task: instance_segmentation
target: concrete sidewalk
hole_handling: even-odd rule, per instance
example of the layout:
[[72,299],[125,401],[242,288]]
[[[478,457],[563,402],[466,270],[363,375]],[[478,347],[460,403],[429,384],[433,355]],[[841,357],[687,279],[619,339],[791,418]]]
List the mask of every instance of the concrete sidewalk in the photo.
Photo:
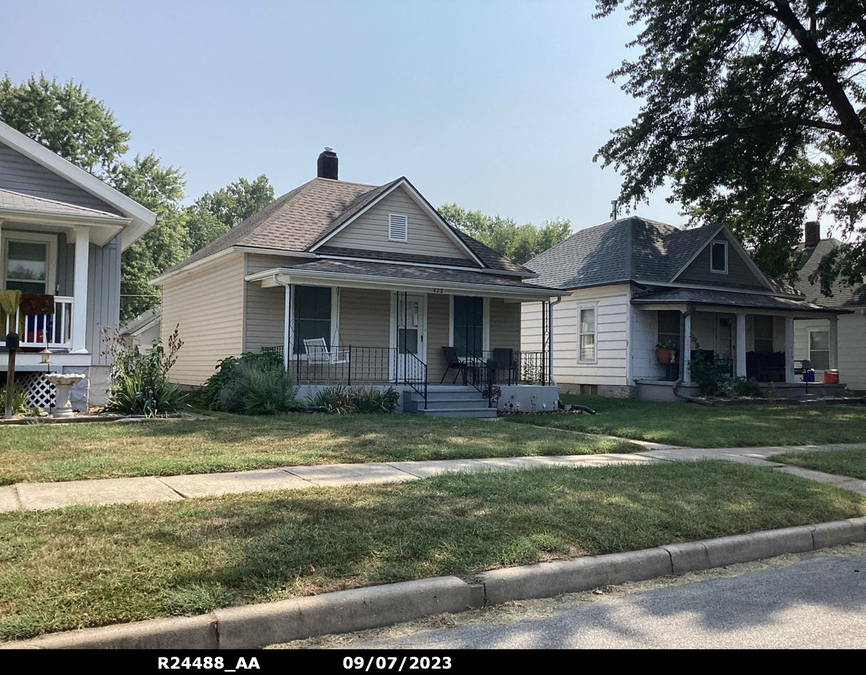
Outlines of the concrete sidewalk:
[[249,492],[304,489],[312,487],[406,482],[446,473],[490,470],[494,471],[546,467],[595,467],[619,464],[645,464],[667,461],[720,459],[760,466],[781,467],[785,472],[821,482],[831,483],[866,496],[866,481],[801,469],[767,461],[767,457],[775,454],[850,449],[866,449],[864,444],[850,444],[704,449],[662,447],[629,454],[609,454],[519,457],[301,466],[240,472],[154,477],[119,478],[47,483],[21,483],[0,488],[0,512],[55,509],[73,505],[100,505],[145,502],[179,501],[183,499]]

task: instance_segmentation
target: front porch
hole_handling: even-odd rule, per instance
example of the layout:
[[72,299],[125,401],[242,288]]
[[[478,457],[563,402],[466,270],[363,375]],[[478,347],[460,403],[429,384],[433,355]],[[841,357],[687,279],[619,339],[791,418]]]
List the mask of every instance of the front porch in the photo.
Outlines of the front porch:
[[465,410],[490,409],[518,401],[527,409],[541,397],[557,399],[551,377],[547,350],[527,351],[520,349],[521,301],[549,299],[548,290],[517,284],[490,284],[490,288],[445,282],[440,286],[412,283],[411,279],[380,280],[334,277],[309,279],[291,268],[257,274],[246,280],[262,291],[270,290],[268,303],[275,302],[274,291],[282,295],[282,344],[264,344],[259,349],[280,353],[287,368],[306,392],[329,385],[362,386],[391,386],[403,391],[403,410],[432,413],[460,408],[447,399],[466,402]]

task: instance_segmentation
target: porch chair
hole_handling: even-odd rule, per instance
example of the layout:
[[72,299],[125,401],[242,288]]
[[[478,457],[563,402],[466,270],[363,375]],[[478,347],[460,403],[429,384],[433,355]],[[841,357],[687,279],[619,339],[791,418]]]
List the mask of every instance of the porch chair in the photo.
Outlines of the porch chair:
[[316,338],[312,339],[303,339],[308,364],[323,364],[327,365],[348,363],[349,359],[348,348],[334,346],[329,350],[324,338]]
[[508,372],[508,385],[518,382],[519,371],[518,364],[514,357],[513,349],[509,348],[494,348],[492,351],[492,357],[496,364],[496,372],[504,370]]
[[440,380],[440,384],[442,384],[449,370],[453,368],[458,371],[452,383],[456,383],[458,377],[462,374],[464,386],[466,383],[466,375],[468,364],[457,355],[456,349],[452,346],[442,346],[443,355],[447,364],[444,372]]

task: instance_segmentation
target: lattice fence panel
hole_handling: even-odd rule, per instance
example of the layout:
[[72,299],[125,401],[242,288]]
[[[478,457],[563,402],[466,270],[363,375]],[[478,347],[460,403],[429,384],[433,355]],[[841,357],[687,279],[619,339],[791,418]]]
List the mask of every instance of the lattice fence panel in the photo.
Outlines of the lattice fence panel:
[[29,392],[28,393],[27,407],[34,407],[39,406],[46,410],[55,404],[56,394],[56,390],[55,386],[47,381],[44,373],[34,372],[16,373],[15,383],[17,389],[19,387]]

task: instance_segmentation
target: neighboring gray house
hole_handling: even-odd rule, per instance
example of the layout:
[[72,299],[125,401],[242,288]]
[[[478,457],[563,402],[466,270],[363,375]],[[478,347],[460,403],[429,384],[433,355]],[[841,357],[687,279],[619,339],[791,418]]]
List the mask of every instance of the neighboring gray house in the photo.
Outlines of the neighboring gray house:
[[[73,405],[80,410],[104,402],[108,365],[102,353],[101,327],[119,327],[119,308],[121,252],[155,224],[157,215],[24,135],[0,121],[0,293],[7,304],[23,292],[23,305],[0,309],[0,328],[4,336],[13,329],[21,335],[21,351],[17,354],[16,384],[29,388],[31,404],[47,407],[53,392],[43,376],[49,367],[52,372],[82,372],[89,375],[73,392]],[[9,354],[0,349],[0,380],[5,381]],[[40,310],[34,310],[32,300],[37,295],[50,296]],[[46,348],[52,352],[47,367],[40,352]]]
[[806,223],[804,243],[800,247],[804,254],[796,287],[809,301],[853,312],[840,315],[836,324],[825,318],[796,321],[794,347],[795,359],[809,359],[816,372],[816,381],[823,381],[824,372],[831,364],[831,344],[838,343],[838,367],[841,377],[852,391],[866,394],[866,283],[854,287],[838,283],[834,284],[831,296],[822,295],[819,284],[811,284],[807,278],[817,269],[820,259],[842,243],[837,239],[820,239],[819,223]]
[[162,287],[162,339],[178,327],[183,346],[169,376],[179,384],[202,385],[221,359],[246,352],[279,351],[306,393],[330,384],[390,386],[402,389],[411,404],[425,414],[495,416],[485,385],[483,365],[493,355],[500,355],[496,381],[502,385],[501,406],[521,395],[524,408],[554,406],[558,394],[549,377],[546,351],[522,349],[520,338],[521,303],[546,300],[560,291],[535,284],[535,274],[452,227],[404,176],[380,186],[338,180],[336,155],[329,148],[319,156],[316,177],[282,196],[152,282]]
[[[570,293],[553,307],[553,330],[547,329],[547,312],[538,304],[524,303],[521,345],[526,349],[540,348],[553,336],[553,375],[562,391],[675,401],[675,393],[697,394],[687,366],[692,358],[722,354],[733,359],[733,374],[773,383],[779,396],[801,396],[805,391],[795,372],[794,329],[795,321],[821,319],[833,327],[839,315],[850,311],[809,300],[795,288],[762,274],[733,234],[723,224],[685,230],[643,218],[629,217],[578,231],[563,242],[525,264],[539,275],[533,282]],[[669,366],[658,361],[656,345],[665,341],[678,345],[679,362]],[[831,368],[836,366],[836,348],[832,331],[827,359]],[[840,392],[842,387],[820,384],[809,391]]]
[[120,337],[129,344],[138,347],[141,352],[148,352],[160,338],[161,326],[161,311],[159,307],[158,309],[147,310],[135,318],[120,330]]

